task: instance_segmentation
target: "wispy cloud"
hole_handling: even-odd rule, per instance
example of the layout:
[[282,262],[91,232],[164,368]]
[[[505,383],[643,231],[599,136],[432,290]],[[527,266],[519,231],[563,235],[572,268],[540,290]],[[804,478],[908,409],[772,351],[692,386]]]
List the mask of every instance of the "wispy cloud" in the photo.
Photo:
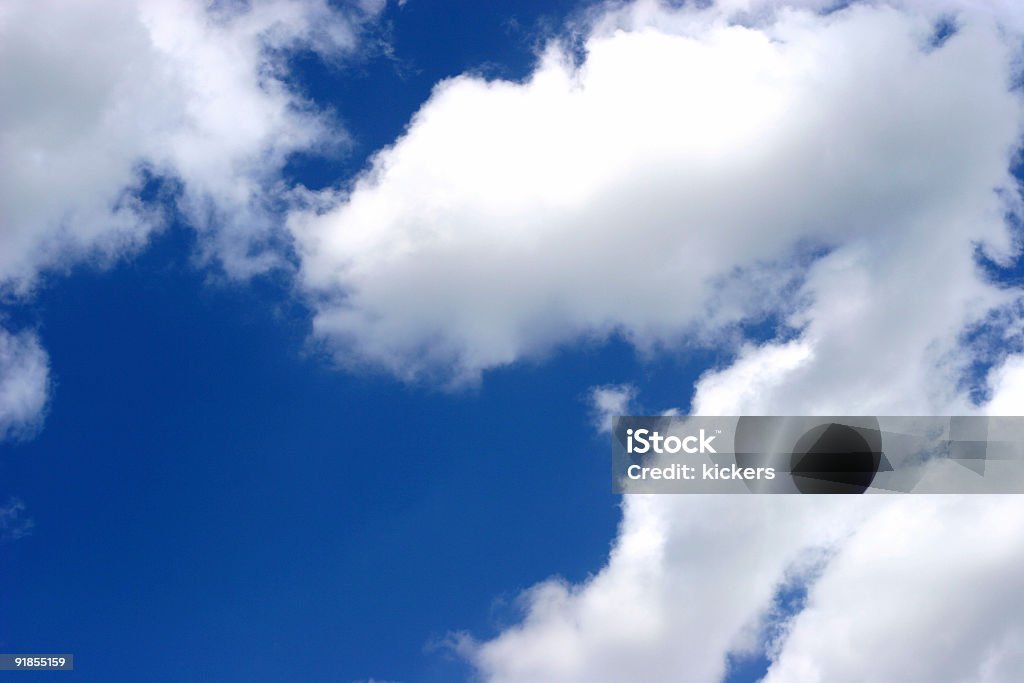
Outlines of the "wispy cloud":
[[15,540],[29,535],[34,527],[34,521],[25,515],[25,503],[20,499],[12,496],[7,502],[0,506],[0,541]]
[[36,335],[30,332],[12,334],[0,327],[0,440],[31,436],[41,423],[49,395],[49,360]]

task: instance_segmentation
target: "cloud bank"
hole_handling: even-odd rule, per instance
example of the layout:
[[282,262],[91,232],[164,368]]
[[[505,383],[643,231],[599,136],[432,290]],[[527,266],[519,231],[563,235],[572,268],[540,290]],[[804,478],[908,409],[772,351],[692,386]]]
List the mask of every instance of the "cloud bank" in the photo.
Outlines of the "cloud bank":
[[[622,335],[643,352],[692,341],[741,340],[729,365],[709,370],[696,385],[691,411],[708,414],[1019,412],[1021,357],[1006,353],[981,371],[965,332],[997,311],[1012,310],[1020,292],[989,281],[977,258],[1010,264],[1020,242],[1007,216],[1020,217],[1019,186],[1009,171],[1021,142],[1021,99],[1014,87],[1022,22],[1011,5],[954,3],[857,3],[828,13],[808,4],[732,2],[709,8],[675,8],[643,2],[595,11],[579,45],[550,45],[530,77],[518,84],[466,75],[440,83],[397,141],[346,191],[322,193],[289,221],[301,261],[300,284],[316,311],[315,332],[343,364],[379,367],[403,377],[472,383],[487,370],[585,339]],[[710,498],[629,496],[608,563],[591,579],[575,586],[553,578],[523,593],[523,621],[486,640],[462,639],[460,649],[483,680],[498,683],[723,679],[734,654],[765,650],[769,681],[1016,680],[1022,629],[1016,570],[1024,560],[1021,504],[1012,498]],[[595,416],[618,410],[635,395],[632,386],[595,390]],[[739,323],[780,319],[775,340],[742,342]],[[780,614],[779,591],[795,582],[807,586],[807,601],[795,614]],[[971,386],[988,387],[987,404],[971,402]]]

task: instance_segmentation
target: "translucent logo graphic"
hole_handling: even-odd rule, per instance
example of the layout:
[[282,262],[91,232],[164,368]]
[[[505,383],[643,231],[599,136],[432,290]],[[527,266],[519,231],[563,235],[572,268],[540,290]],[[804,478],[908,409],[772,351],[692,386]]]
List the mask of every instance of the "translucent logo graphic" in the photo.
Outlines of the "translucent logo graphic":
[[1024,417],[793,416],[673,417],[625,416],[614,419],[612,437],[613,492],[622,493],[731,493],[860,494],[869,493],[1024,493]]

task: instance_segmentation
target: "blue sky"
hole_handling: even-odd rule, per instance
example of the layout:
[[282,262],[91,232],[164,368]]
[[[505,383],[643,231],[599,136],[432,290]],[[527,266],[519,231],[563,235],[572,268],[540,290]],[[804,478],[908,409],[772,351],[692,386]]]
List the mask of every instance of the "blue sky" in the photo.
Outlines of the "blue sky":
[[[614,530],[616,500],[609,492],[603,442],[592,435],[582,396],[597,376],[591,365],[628,374],[636,365],[622,350],[570,354],[544,367],[506,372],[476,393],[453,395],[407,387],[387,379],[338,375],[302,353],[305,319],[278,291],[210,287],[190,264],[188,242],[168,235],[135,261],[107,272],[82,272],[57,283],[36,303],[61,396],[36,440],[4,447],[5,493],[23,498],[36,525],[32,536],[4,546],[4,645],[9,649],[74,651],[83,678],[148,678],[154,670],[165,680],[286,680],[300,657],[308,680],[353,679],[372,674],[405,680],[450,680],[453,666],[439,653],[423,655],[423,646],[456,628],[491,629],[493,600],[545,577],[555,561],[568,577],[580,578],[599,564]],[[548,473],[570,474],[578,485],[566,486]]]
[[[77,680],[404,682],[686,680],[750,681],[933,680],[1012,680],[1021,635],[1015,573],[1024,554],[1024,537],[993,521],[1020,517],[1012,500],[870,503],[623,498],[611,495],[605,413],[892,414],[1016,413],[1024,394],[1020,289],[1019,57],[1024,15],[1010,6],[981,11],[964,2],[794,3],[367,2],[349,5],[297,0],[212,5],[143,1],[99,7],[94,29],[50,6],[0,15],[0,93],[12,102],[0,120],[0,260],[0,501],[12,521],[0,527],[0,652],[74,652]],[[851,661],[819,644],[844,633],[854,651],[876,651],[895,603],[908,652]],[[933,624],[951,614],[947,650],[934,652]],[[965,595],[986,584],[977,601],[936,603],[934,595]],[[888,532],[914,538],[894,555]]]
[[78,677],[88,680],[356,680],[459,681],[467,669],[445,647],[429,648],[460,629],[486,635],[514,618],[516,593],[554,573],[579,581],[602,565],[617,523],[619,497],[610,494],[606,439],[593,431],[586,392],[594,384],[653,376],[644,393],[665,403],[678,400],[695,375],[682,361],[642,362],[620,343],[557,354],[543,363],[497,371],[479,389],[455,394],[402,384],[386,377],[341,375],[303,350],[309,315],[270,282],[244,287],[211,284],[191,263],[193,247],[183,232],[158,238],[140,257],[106,271],[85,270],[58,280],[35,301],[30,314],[47,340],[58,395],[37,438],[3,445],[3,497],[18,496],[35,524],[31,536],[3,545],[5,615],[0,640],[7,650],[73,651]]

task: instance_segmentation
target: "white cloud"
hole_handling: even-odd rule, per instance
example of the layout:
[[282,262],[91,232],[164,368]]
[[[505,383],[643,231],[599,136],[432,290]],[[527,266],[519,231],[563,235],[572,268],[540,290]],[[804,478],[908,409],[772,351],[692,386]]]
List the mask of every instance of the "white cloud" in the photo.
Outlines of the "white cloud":
[[[344,134],[285,84],[284,54],[294,48],[311,49],[331,60],[354,49],[359,25],[370,17],[364,10],[342,11],[330,8],[325,0],[259,0],[252,2],[205,3],[198,0],[100,0],[88,3],[44,1],[5,4],[0,10],[0,230],[0,296],[28,297],[42,270],[64,268],[80,260],[108,261],[140,247],[164,222],[163,214],[139,201],[138,194],[147,173],[171,179],[180,188],[179,207],[198,232],[205,255],[219,261],[230,275],[242,277],[281,264],[279,225],[271,206],[277,197],[283,165],[292,152],[336,145]],[[22,399],[5,399],[0,426],[31,422],[30,408],[43,406],[44,384],[34,355],[18,355],[31,364],[19,369],[8,358],[5,386],[37,389],[17,389]]]
[[760,614],[771,606],[774,593],[789,571],[842,535],[857,515],[855,503],[781,498],[765,506],[763,500],[748,497],[630,496],[626,502],[622,527],[606,568],[580,587],[550,580],[524,595],[526,616],[521,624],[509,629],[491,641],[466,645],[463,650],[485,680],[492,683],[604,681],[719,680],[725,672],[725,652],[749,645],[747,639]]
[[39,425],[46,407],[49,391],[49,363],[47,355],[40,345],[37,337],[31,332],[12,334],[0,327],[0,440],[30,436]]
[[20,499],[12,496],[7,502],[0,506],[0,541],[10,541],[19,539],[31,534],[34,524],[33,520],[25,516],[25,503]]
[[656,414],[664,416],[675,416],[682,413],[678,408],[668,408],[652,413],[636,403],[638,391],[635,385],[629,384],[613,384],[591,387],[588,395],[588,399],[593,427],[600,433],[611,433],[612,419],[616,416],[640,414]]
[[614,416],[631,414],[631,404],[637,393],[636,387],[628,384],[620,385],[606,385],[591,388],[589,397],[591,408],[593,423],[598,432],[608,434],[611,430],[611,421]]
[[[462,76],[440,83],[399,140],[381,152],[349,193],[319,195],[317,209],[291,216],[291,227],[302,259],[300,279],[316,309],[315,330],[343,363],[379,365],[403,377],[442,375],[457,382],[475,380],[480,372],[583,339],[621,333],[645,350],[689,336],[716,341],[731,323],[767,312],[789,312],[829,287],[853,287],[867,306],[883,286],[916,286],[925,264],[945,277],[928,276],[953,299],[939,311],[939,292],[920,311],[907,299],[905,305],[932,335],[936,321],[951,330],[1001,298],[975,277],[970,245],[976,240],[1003,254],[1008,244],[1002,215],[1009,208],[993,191],[1014,186],[1006,168],[1019,131],[1020,100],[1006,89],[1011,48],[986,17],[966,17],[958,34],[939,49],[926,50],[937,14],[858,6],[826,17],[790,10],[757,29],[730,24],[722,11],[669,10],[649,2],[605,15],[590,31],[582,64],[552,45],[526,82],[515,83]],[[837,249],[799,300],[791,297],[814,247]],[[901,310],[871,320],[880,343],[901,320]],[[835,310],[820,325],[843,325],[846,312]],[[911,249],[918,251],[909,270],[902,261]],[[850,259],[864,259],[865,267],[849,270]]]
[[[707,372],[697,384],[692,408],[696,413],[951,414],[975,411],[961,382],[973,359],[961,336],[966,327],[1017,296],[984,280],[973,259],[978,242],[997,260],[1012,255],[1004,212],[1020,210],[1008,168],[1022,128],[1019,94],[1009,89],[1021,22],[1013,7],[959,5],[958,32],[940,47],[929,44],[936,19],[957,3],[854,6],[825,16],[748,2],[747,29],[729,25],[722,10],[675,10],[643,2],[599,17],[578,69],[552,50],[526,84],[487,83],[466,76],[441,85],[402,137],[346,197],[292,222],[303,254],[303,281],[319,307],[317,330],[345,360],[379,364],[408,377],[453,362],[461,379],[575,339],[620,331],[643,349],[672,343],[688,333],[711,339],[721,326],[766,309],[780,313],[793,334],[782,340],[740,346],[735,363]],[[721,679],[730,652],[750,649],[772,608],[775,592],[811,564],[817,566],[806,605],[774,643],[769,681],[1016,681],[1024,631],[1017,576],[1024,552],[1020,505],[1013,498],[875,497],[844,498],[628,496],[609,563],[592,578],[576,586],[553,578],[523,594],[523,620],[488,641],[462,640],[461,651],[489,683]],[[994,400],[979,410],[1019,413],[1021,359],[1013,356],[990,373]],[[795,262],[786,260],[802,242],[827,247],[827,256]],[[594,397],[613,408],[634,395],[619,388]],[[632,246],[649,260],[632,269],[621,262]]]
[[1007,358],[1003,364],[996,368],[990,373],[989,380],[992,387],[992,397],[987,407],[990,414],[997,415],[1020,415],[1024,409],[1024,356],[1015,355]]
[[826,572],[812,587],[806,608],[795,618],[783,647],[765,683],[854,683],[893,681],[1018,681],[1024,662],[1024,578],[1019,570],[1024,558],[1024,537],[1018,521],[1024,516],[1024,502],[1017,497],[972,496],[963,498],[931,497],[904,499],[889,505],[863,524],[832,560]]
[[91,256],[115,256],[140,245],[162,222],[138,202],[136,195],[144,168],[182,183],[181,205],[191,222],[204,233],[204,244],[232,274],[244,275],[269,267],[278,257],[263,244],[273,236],[268,197],[289,153],[335,142],[330,124],[284,84],[283,50],[303,47],[330,57],[354,48],[360,12],[345,15],[329,8],[324,0],[278,0],[210,5],[193,0],[103,0],[86,4],[48,1],[8,4],[0,15],[0,98],[5,102],[0,118],[0,287],[25,292],[40,269]]

